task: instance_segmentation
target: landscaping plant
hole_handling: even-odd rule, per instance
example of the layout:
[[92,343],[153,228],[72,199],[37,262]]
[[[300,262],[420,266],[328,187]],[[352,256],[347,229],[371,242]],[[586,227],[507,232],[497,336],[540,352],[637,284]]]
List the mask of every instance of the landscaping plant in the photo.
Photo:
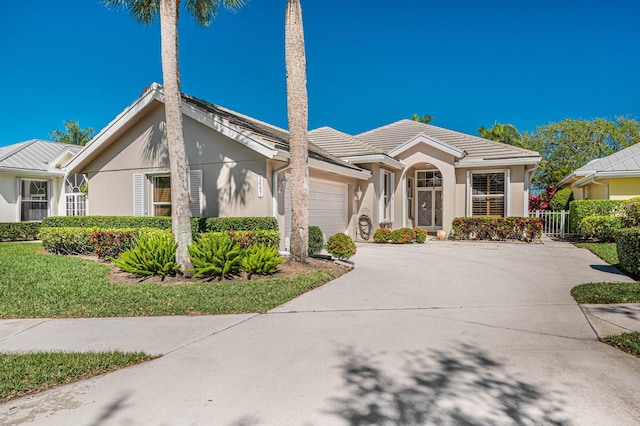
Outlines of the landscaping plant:
[[61,227],[41,227],[38,233],[38,237],[42,242],[44,248],[51,253],[67,255],[81,255],[92,254],[94,250],[94,246],[91,241],[91,236],[93,232],[98,231],[98,228]]
[[620,266],[629,273],[637,277],[640,277],[640,228],[628,228],[626,229],[622,229],[617,232],[615,238]]
[[230,275],[236,274],[240,271],[242,259],[242,249],[239,243],[233,240],[223,233],[204,233],[197,237],[194,242],[189,248],[190,258],[194,267],[186,272],[194,272],[193,277],[206,276],[226,277]]
[[627,228],[636,227],[640,227],[640,197],[634,197],[626,201],[625,208],[625,213],[623,219],[623,227]]
[[414,227],[413,230],[415,234],[415,242],[420,243],[424,243],[426,240],[428,235],[427,231],[422,228],[418,227]]
[[351,257],[356,254],[356,246],[354,242],[351,237],[343,233],[336,233],[328,238],[326,245],[327,252],[339,259],[347,259]]
[[585,217],[592,216],[624,216],[625,205],[625,201],[617,200],[575,200],[569,203],[570,217],[569,222],[570,232],[574,233],[579,231],[580,224]]
[[321,230],[318,226],[309,226],[309,252],[308,250],[309,255],[316,254],[320,253],[322,250],[324,242],[323,234]]
[[162,230],[154,230],[145,232],[141,235],[135,248],[122,253],[118,259],[112,259],[115,266],[127,272],[137,275],[145,276],[156,275],[163,276],[170,275],[174,275],[179,271],[179,266],[176,262],[176,244],[172,234],[170,232]]
[[0,225],[0,242],[3,241],[32,240],[36,238],[41,225],[39,222],[2,222]]
[[277,270],[277,266],[283,262],[283,260],[279,254],[277,248],[263,245],[254,245],[244,251],[241,261],[242,268],[248,273],[250,278],[252,274],[260,274],[267,275],[275,273]]
[[396,244],[405,244],[413,242],[416,238],[415,231],[411,228],[400,228],[391,232],[390,239],[391,243]]
[[622,217],[614,216],[586,216],[580,223],[579,228],[579,232],[583,237],[591,239],[596,239],[602,242],[613,242],[615,238],[615,233],[622,228]]
[[453,219],[452,226],[452,234],[455,239],[486,240],[498,240],[498,241],[511,239],[529,242],[539,240],[542,234],[542,221],[537,218],[507,217],[459,217]]
[[568,210],[570,203],[574,199],[572,188],[564,188],[557,191],[553,196],[549,204],[551,211],[559,211]]
[[373,239],[375,243],[387,243],[390,241],[392,232],[390,229],[386,228],[379,228],[374,232]]
[[139,234],[137,229],[129,228],[131,229],[97,230],[91,233],[90,241],[93,246],[94,253],[101,259],[116,258],[120,256],[123,252],[133,249],[135,245]]

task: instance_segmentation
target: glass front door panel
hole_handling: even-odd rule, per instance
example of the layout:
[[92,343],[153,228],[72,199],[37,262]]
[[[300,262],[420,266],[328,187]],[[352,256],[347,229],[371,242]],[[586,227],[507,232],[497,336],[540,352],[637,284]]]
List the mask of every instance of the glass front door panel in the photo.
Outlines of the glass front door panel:
[[443,199],[441,190],[434,191],[435,195],[435,199],[434,218],[436,228],[441,228],[443,224]]
[[431,227],[433,223],[433,202],[432,191],[418,191],[418,226]]

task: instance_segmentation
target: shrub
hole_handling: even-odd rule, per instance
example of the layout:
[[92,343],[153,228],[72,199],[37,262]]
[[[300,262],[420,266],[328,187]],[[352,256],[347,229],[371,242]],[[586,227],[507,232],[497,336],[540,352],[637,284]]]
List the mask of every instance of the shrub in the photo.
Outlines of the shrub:
[[511,239],[529,242],[540,238],[542,234],[542,221],[537,218],[507,217],[460,217],[454,219],[452,223],[452,235],[455,239],[486,240],[504,240]]
[[267,230],[274,231],[278,231],[278,223],[275,217],[216,217],[206,219],[206,223],[205,228],[207,232],[236,231],[244,230],[249,231]]
[[573,191],[569,188],[564,188],[557,191],[552,197],[549,205],[552,211],[559,211],[568,210],[570,202],[574,200]]
[[309,235],[308,233],[309,241],[308,243],[309,247],[308,254],[310,255],[319,253],[322,251],[324,240],[323,234],[320,228],[316,226],[309,226]]
[[7,222],[5,223],[0,223],[0,241],[32,240],[36,238],[41,225],[41,222]]
[[620,265],[623,269],[637,277],[640,277],[640,228],[628,228],[626,229],[622,229],[617,232],[615,238]]
[[118,229],[108,230],[104,229],[96,230],[91,233],[90,241],[93,246],[93,251],[98,257],[103,259],[110,258],[115,258],[119,257],[121,253],[134,248],[138,237],[142,228],[138,229],[128,228],[130,229]]
[[415,242],[420,243],[424,243],[426,240],[428,235],[427,231],[422,228],[418,227],[414,227],[413,230],[416,236],[415,238]]
[[68,255],[91,254],[94,252],[94,246],[91,241],[91,236],[93,232],[98,231],[98,228],[59,227],[41,227],[37,236],[42,242],[44,248],[51,253]]
[[[121,229],[124,228],[154,228],[172,230],[171,217],[157,216],[56,216],[43,218],[42,227],[70,227],[93,228]],[[204,231],[205,219],[201,218],[191,218],[192,233],[197,234]]]
[[391,236],[390,241],[394,244],[403,244],[410,243],[414,241],[416,237],[414,230],[410,228],[400,228],[391,232]]
[[580,223],[586,216],[624,216],[624,211],[625,201],[615,200],[575,200],[570,203],[570,221],[569,228],[572,233],[578,232]]
[[166,276],[167,275],[174,275],[179,270],[179,266],[176,262],[176,253],[177,245],[175,242],[173,234],[165,230],[153,230],[141,234],[136,245],[133,249],[123,252],[118,259],[112,259],[115,266],[127,272],[137,275],[147,276],[152,275]]
[[186,272],[194,272],[193,278],[201,276],[214,276],[225,277],[239,272],[242,259],[242,250],[240,244],[223,233],[205,233],[198,236],[189,248],[190,258],[194,267]]
[[328,238],[326,245],[326,250],[332,255],[340,259],[347,259],[351,257],[356,254],[356,246],[354,242],[351,237],[343,233],[336,233]]
[[261,244],[259,245],[255,245],[247,249],[242,256],[241,264],[243,269],[248,273],[250,278],[252,274],[261,274],[266,275],[275,273],[279,264],[283,262],[283,260],[278,253],[278,249],[274,247],[269,247]]
[[625,210],[622,223],[623,227],[627,228],[636,227],[640,226],[640,197],[636,197],[625,201]]
[[594,238],[602,242],[614,242],[615,234],[622,226],[622,217],[602,216],[587,216],[580,222],[579,229],[579,233],[586,238]]
[[390,229],[386,228],[378,228],[374,233],[374,234],[373,238],[375,243],[387,243],[390,241],[392,232]]
[[226,235],[238,243],[243,250],[257,244],[263,244],[272,247],[279,247],[280,239],[280,235],[278,231],[268,230],[261,230],[257,231],[231,231],[215,233],[216,234]]

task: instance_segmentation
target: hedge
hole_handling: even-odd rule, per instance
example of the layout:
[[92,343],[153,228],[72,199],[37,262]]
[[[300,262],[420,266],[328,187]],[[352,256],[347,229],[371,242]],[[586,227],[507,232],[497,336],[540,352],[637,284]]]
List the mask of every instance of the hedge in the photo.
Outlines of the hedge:
[[239,243],[242,249],[245,249],[255,245],[262,244],[269,247],[274,247],[278,248],[280,243],[280,236],[279,231],[269,230],[246,231],[243,230],[239,231],[232,231],[212,232],[206,233],[212,235],[228,235],[233,240]]
[[622,217],[624,215],[625,201],[619,200],[575,200],[570,203],[570,225],[569,223],[570,232],[574,233],[578,232],[581,221],[586,217],[591,216],[618,216]]
[[317,254],[322,251],[324,244],[324,239],[323,234],[321,230],[318,226],[309,226],[308,241],[308,255]]
[[452,238],[460,240],[506,240],[511,239],[530,242],[535,240],[539,240],[542,234],[542,221],[537,218],[509,217],[464,217],[454,218],[452,225]]
[[207,232],[236,231],[244,230],[251,231],[265,230],[278,231],[278,223],[275,217],[215,217],[213,218],[207,218],[205,228]]
[[[121,229],[126,228],[144,228],[165,229],[172,230],[171,217],[165,216],[51,216],[43,219],[42,224],[43,227],[69,227]],[[191,226],[193,234],[197,234],[205,231],[205,218],[190,218]]]
[[629,228],[619,230],[616,234],[615,239],[620,266],[629,273],[637,277],[640,277],[640,228]]
[[51,253],[68,255],[89,254],[96,254],[100,257],[104,258],[111,257],[116,257],[121,253],[134,247],[137,239],[143,233],[150,230],[156,230],[159,228],[100,228],[94,227],[90,228],[76,227],[42,227],[38,235],[42,242],[44,248]]
[[37,235],[41,225],[41,222],[8,222],[4,223],[0,223],[0,241],[32,240],[37,238]]
[[573,201],[573,191],[569,188],[565,188],[556,192],[552,198],[550,202],[550,209],[553,211],[559,211],[568,210],[571,201]]
[[623,227],[627,228],[636,227],[640,227],[640,197],[636,197],[625,201],[625,215],[623,219]]
[[615,238],[615,233],[622,228],[622,217],[612,216],[586,216],[580,223],[579,228],[579,232],[583,237],[596,239],[602,242],[613,242]]

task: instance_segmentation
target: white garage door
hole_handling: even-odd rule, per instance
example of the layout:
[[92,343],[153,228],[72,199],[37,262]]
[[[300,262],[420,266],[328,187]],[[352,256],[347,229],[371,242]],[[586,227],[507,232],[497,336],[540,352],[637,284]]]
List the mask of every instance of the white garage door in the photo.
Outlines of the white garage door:
[[[318,226],[322,231],[326,240],[330,235],[341,232],[346,232],[348,227],[348,185],[319,180],[310,180],[310,190],[309,223],[312,226]],[[288,187],[285,196],[285,235],[290,236],[291,232],[291,198],[290,187]]]

